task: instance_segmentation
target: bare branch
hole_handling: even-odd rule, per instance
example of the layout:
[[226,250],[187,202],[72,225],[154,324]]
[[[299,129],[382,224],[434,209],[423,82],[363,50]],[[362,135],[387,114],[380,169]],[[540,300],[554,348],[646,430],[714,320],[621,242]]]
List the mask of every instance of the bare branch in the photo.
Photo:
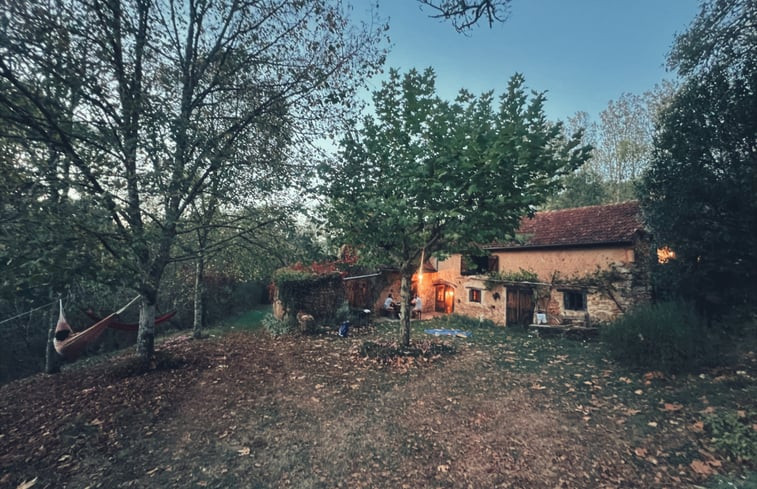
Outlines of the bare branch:
[[417,0],[423,5],[430,7],[438,13],[431,15],[432,18],[438,18],[451,21],[453,25],[458,32],[464,32],[469,30],[483,18],[488,22],[490,28],[496,22],[505,22],[508,17],[510,0]]

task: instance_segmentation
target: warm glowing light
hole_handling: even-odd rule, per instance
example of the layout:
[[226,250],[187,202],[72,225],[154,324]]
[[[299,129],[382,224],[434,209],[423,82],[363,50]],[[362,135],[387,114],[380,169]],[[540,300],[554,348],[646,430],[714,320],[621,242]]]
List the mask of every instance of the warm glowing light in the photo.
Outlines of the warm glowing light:
[[658,263],[662,264],[667,263],[671,260],[676,258],[675,252],[668,247],[664,246],[657,249],[657,253]]
[[425,256],[425,249],[426,248],[422,249],[422,253],[419,267],[418,278],[419,285],[422,281]]

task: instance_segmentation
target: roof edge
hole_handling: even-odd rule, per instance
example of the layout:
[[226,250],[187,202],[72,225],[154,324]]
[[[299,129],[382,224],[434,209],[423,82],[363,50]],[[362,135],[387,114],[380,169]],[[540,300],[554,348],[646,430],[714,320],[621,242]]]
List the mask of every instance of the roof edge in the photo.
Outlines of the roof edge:
[[555,249],[564,248],[595,248],[603,246],[631,245],[634,244],[634,240],[623,240],[619,241],[602,241],[586,243],[574,243],[556,244],[534,245],[485,245],[483,248],[490,251],[511,251],[535,249],[547,249],[551,248]]

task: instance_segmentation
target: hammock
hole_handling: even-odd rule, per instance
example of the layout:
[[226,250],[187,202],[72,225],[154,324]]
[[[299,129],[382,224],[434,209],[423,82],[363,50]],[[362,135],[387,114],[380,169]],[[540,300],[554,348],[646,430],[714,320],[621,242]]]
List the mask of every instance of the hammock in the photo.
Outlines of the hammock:
[[119,310],[113,313],[86,329],[75,334],[71,327],[67,322],[64,315],[62,300],[60,300],[60,310],[59,319],[55,331],[54,348],[62,357],[68,360],[76,359],[88,345],[95,341],[115,318],[119,314],[123,312],[141,297],[137,296],[126,305]]
[[[122,331],[134,332],[138,330],[139,323],[129,323],[113,320],[108,325],[109,328]],[[154,321],[155,325],[165,322],[171,319],[178,311],[174,310],[155,317]],[[102,320],[102,318],[96,314],[90,309],[83,312],[93,320],[98,322]]]

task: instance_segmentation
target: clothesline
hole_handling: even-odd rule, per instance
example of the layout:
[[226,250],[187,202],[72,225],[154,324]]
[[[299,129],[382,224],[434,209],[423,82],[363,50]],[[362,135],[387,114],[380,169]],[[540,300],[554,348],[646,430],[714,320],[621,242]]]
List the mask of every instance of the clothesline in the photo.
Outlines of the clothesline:
[[57,303],[57,299],[48,303],[32,309],[28,311],[18,314],[15,316],[6,319],[2,321],[0,321],[0,325],[14,320],[24,316],[32,313],[36,311],[50,306]]

